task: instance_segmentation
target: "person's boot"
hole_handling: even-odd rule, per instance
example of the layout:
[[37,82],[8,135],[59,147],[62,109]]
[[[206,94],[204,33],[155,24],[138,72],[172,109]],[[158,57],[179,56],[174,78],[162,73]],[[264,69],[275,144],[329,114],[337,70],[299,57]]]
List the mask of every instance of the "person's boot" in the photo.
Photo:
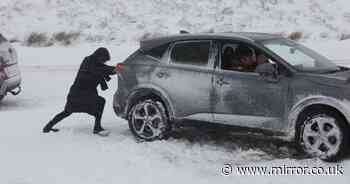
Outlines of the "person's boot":
[[50,126],[45,126],[43,129],[43,133],[48,133],[52,131],[53,132],[58,132],[59,130],[60,129],[49,127]]
[[108,136],[110,133],[109,131],[104,129],[101,127],[97,128],[94,128],[93,133],[94,134],[104,137]]
[[53,121],[51,121],[46,125],[45,126],[42,131],[44,133],[48,133],[52,131],[53,132],[57,132],[60,130],[52,127],[57,123],[53,123]]
[[109,135],[110,132],[107,130],[106,130],[103,128],[102,127],[99,121],[96,121],[95,124],[93,131],[93,134],[96,134],[104,137]]
[[[102,108],[95,116],[95,122],[94,126],[93,133],[104,137],[108,136],[110,132],[109,131],[104,129],[105,128],[102,128],[101,124],[101,120],[103,108]],[[103,107],[103,105],[101,106]]]

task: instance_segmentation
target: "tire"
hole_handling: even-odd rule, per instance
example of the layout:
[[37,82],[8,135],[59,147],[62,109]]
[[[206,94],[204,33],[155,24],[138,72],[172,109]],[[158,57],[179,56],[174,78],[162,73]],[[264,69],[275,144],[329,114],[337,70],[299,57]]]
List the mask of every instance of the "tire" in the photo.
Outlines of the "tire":
[[306,154],[313,157],[317,157],[324,161],[331,162],[335,162],[341,159],[345,156],[347,152],[347,148],[349,141],[349,128],[346,121],[342,115],[335,111],[325,108],[314,108],[302,114],[298,119],[296,139],[299,149]]
[[151,99],[143,100],[137,102],[132,106],[128,116],[128,121],[129,127],[131,131],[135,137],[142,140],[149,141],[160,140],[166,138],[169,134],[171,128],[167,114],[164,106],[162,102]]
[[0,95],[0,102],[4,99],[5,95]]

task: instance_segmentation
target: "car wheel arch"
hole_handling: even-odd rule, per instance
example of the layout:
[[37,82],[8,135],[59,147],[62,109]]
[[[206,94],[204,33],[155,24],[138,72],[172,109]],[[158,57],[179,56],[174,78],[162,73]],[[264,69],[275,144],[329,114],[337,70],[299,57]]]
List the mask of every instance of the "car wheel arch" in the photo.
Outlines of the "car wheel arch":
[[174,117],[173,108],[171,104],[169,99],[165,93],[153,88],[141,87],[143,88],[140,88],[133,90],[127,98],[126,111],[127,115],[134,104],[138,101],[141,100],[143,100],[147,98],[155,99],[154,98],[159,100],[162,102],[166,109],[166,112],[169,118],[169,120],[172,120]]
[[350,127],[350,103],[350,102],[346,102],[349,103],[348,106],[345,102],[335,98],[326,96],[322,96],[316,95],[318,96],[312,96],[305,98],[301,100],[293,106],[288,115],[288,138],[292,140],[294,140],[296,136],[296,129],[298,125],[298,121],[303,114],[308,112],[310,109],[319,108],[326,108],[330,110],[335,111],[341,115],[345,120]]

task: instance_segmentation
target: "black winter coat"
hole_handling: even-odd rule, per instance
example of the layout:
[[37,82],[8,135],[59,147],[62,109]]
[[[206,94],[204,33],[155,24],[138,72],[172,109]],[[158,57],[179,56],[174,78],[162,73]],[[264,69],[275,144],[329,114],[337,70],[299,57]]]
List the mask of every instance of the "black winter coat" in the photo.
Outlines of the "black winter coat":
[[83,61],[73,84],[70,89],[67,99],[65,110],[69,112],[85,112],[95,116],[99,111],[101,104],[101,98],[104,98],[98,96],[97,87],[99,84],[102,90],[108,89],[107,83],[111,78],[108,76],[115,74],[115,67],[109,66],[104,64],[104,62],[110,59],[109,53],[107,49],[103,48],[99,48],[91,55],[86,57]]

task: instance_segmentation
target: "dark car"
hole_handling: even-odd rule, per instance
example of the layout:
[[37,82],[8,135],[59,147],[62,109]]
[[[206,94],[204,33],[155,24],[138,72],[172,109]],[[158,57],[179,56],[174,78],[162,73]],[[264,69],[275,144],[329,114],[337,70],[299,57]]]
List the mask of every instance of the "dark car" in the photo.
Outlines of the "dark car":
[[190,122],[213,123],[269,132],[274,136],[290,141],[296,141],[305,153],[329,161],[333,161],[343,157],[346,152],[349,140],[350,102],[350,72],[349,68],[338,66],[319,54],[293,41],[277,35],[261,33],[222,33],[218,34],[184,34],[151,39],[141,41],[140,48],[123,62],[117,65],[118,71],[118,88],[114,97],[114,108],[117,115],[128,120],[131,131],[137,137],[148,141],[164,138],[169,132],[173,124],[182,123],[186,120],[200,120]]
[[0,33],[0,102],[6,95],[6,94],[10,92],[11,94],[16,95],[20,93],[21,89],[20,85],[21,83],[21,78],[20,71],[18,66],[17,55],[16,51],[6,38],[2,35]]

